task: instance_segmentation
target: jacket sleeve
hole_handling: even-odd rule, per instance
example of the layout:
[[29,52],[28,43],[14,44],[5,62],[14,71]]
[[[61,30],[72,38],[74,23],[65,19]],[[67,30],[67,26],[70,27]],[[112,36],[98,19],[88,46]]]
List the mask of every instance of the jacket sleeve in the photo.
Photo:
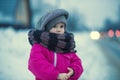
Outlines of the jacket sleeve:
[[41,53],[41,49],[39,45],[33,45],[33,48],[32,46],[30,57],[29,56],[28,68],[33,74],[36,78],[44,80],[49,80],[47,79],[52,80],[56,80],[59,73],[58,69],[57,71],[56,68],[50,63],[49,63],[45,56]]
[[75,71],[74,72],[73,76],[69,79],[74,80],[78,80],[78,79],[81,75],[83,71],[83,68],[81,60],[76,54],[73,54],[72,56],[70,68],[71,68]]

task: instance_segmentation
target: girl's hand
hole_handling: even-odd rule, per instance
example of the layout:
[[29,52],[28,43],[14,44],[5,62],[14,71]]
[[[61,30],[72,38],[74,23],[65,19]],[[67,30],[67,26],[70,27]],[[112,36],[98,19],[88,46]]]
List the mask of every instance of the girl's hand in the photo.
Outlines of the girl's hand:
[[57,79],[60,80],[67,80],[74,74],[74,70],[73,69],[68,67],[69,68],[67,68],[69,72],[67,73],[61,73],[59,74]]
[[61,73],[59,74],[57,79],[60,80],[68,80],[69,77],[67,73]]
[[69,72],[67,74],[69,78],[74,74],[74,70],[73,69],[68,67],[69,68],[67,68]]

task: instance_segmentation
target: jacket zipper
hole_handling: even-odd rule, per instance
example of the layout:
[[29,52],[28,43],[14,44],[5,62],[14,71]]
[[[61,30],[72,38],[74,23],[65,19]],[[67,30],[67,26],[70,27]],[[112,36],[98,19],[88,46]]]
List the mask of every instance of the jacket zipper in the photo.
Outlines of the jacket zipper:
[[54,53],[54,67],[56,67],[57,63],[57,55],[55,51]]

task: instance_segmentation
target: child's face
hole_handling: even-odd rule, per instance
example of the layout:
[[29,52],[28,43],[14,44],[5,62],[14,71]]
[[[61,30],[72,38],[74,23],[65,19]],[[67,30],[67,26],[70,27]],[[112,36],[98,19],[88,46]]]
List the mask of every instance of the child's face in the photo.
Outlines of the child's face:
[[59,34],[64,34],[65,30],[65,24],[63,23],[59,23],[57,24],[49,30],[51,31],[49,32]]

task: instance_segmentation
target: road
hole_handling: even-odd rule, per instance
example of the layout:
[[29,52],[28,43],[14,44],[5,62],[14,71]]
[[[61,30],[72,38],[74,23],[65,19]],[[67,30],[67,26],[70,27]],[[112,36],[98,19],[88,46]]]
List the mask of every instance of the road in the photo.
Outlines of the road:
[[120,80],[120,71],[119,73],[120,67],[120,48],[118,43],[117,42],[106,39],[95,40],[95,41],[90,39],[89,34],[90,33],[81,33],[83,34],[79,33],[81,34],[76,34],[76,37],[75,38],[77,42],[77,48],[79,55],[82,59],[83,64],[84,68],[84,72],[80,79],[78,80]]

